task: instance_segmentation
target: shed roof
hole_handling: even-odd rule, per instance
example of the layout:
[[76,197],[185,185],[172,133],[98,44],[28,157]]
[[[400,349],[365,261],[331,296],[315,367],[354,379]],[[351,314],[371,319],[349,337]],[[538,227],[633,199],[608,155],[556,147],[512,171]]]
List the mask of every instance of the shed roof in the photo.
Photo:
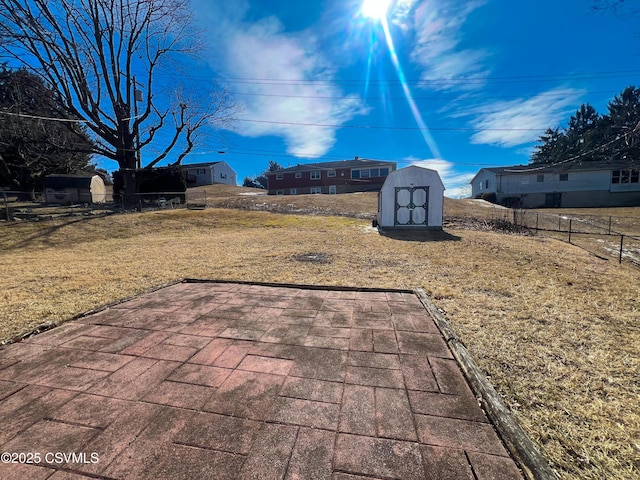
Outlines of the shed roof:
[[393,165],[395,168],[396,162],[362,159],[347,160],[328,162],[324,162],[304,164],[300,164],[296,166],[283,169],[266,173],[267,176],[277,174],[298,172],[314,170],[328,170],[348,168],[373,168],[388,165]]
[[88,174],[54,174],[43,177],[43,186],[46,188],[50,188],[58,190],[68,188],[83,188],[90,189],[92,178],[98,175]]
[[410,165],[401,169],[391,172],[385,181],[385,186],[389,181],[389,186],[396,182],[396,178],[408,177],[415,180],[418,175],[424,177],[426,174],[431,180],[435,180],[444,191],[445,187],[439,174],[436,170],[419,165]]

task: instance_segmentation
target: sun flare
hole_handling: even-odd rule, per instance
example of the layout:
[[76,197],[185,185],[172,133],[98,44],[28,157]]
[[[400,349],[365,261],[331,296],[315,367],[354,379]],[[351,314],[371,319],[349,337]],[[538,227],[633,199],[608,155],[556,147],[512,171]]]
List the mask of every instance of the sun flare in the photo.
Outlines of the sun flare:
[[360,10],[363,16],[368,18],[375,19],[379,20],[385,18],[389,7],[392,0],[364,0]]

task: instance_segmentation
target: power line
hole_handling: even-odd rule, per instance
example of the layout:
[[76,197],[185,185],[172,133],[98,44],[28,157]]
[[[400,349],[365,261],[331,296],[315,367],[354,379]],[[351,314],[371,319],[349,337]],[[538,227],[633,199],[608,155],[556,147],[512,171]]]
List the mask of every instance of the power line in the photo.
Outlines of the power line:
[[[315,95],[302,95],[280,94],[245,92],[235,92],[229,92],[233,95],[264,97],[289,98],[312,99],[347,100],[351,99],[347,96]],[[414,96],[413,99],[418,101],[423,100],[435,101],[454,100],[459,98],[459,95],[444,95],[435,97],[426,97]],[[474,95],[474,100],[513,98],[521,98],[526,95]],[[406,97],[359,97],[358,100],[378,100],[401,101],[406,101]],[[531,96],[540,97],[559,97],[566,96],[566,93],[540,93]],[[591,91],[590,95],[610,94],[610,91]]]
[[27,114],[11,112],[4,111],[0,111],[0,114],[17,117],[34,119],[50,121],[54,121],[72,123],[89,123],[89,120],[73,119],[67,119],[56,117],[47,117]]
[[[444,85],[466,83],[512,83],[535,82],[554,80],[574,80],[603,79],[629,77],[634,77],[640,74],[640,69],[618,70],[591,72],[557,73],[526,75],[497,76],[447,77],[424,79],[410,79],[406,82],[411,85]],[[217,76],[182,74],[182,77],[187,78],[209,80],[215,80],[227,83],[294,86],[299,85],[343,85],[356,86],[360,85],[379,86],[401,86],[402,82],[398,80],[392,81],[368,81],[361,79],[347,79],[343,78],[337,81],[328,81],[324,79],[274,78]],[[171,74],[158,71],[157,75],[175,78],[175,73]]]
[[549,127],[539,128],[491,128],[485,127],[481,128],[467,127],[429,127],[425,128],[419,127],[400,127],[384,126],[362,125],[346,125],[330,124],[312,123],[290,122],[285,122],[250,119],[237,119],[237,121],[255,123],[282,125],[337,128],[360,129],[391,130],[410,131],[420,131],[424,130],[441,131],[528,131],[544,131]]
[[[401,127],[385,126],[363,125],[347,125],[293,122],[284,122],[250,119],[237,119],[236,121],[279,125],[300,126],[336,128],[388,130],[413,131],[427,130],[444,131],[542,131],[548,128],[489,128],[455,127],[430,127],[427,129],[419,127]],[[73,120],[60,118],[39,116],[25,114],[0,111],[1,114],[26,118],[38,119],[47,121],[70,122],[88,123],[90,121],[84,120]]]
[[[318,158],[338,161],[350,159],[354,155],[345,155],[329,154],[321,155],[297,152],[284,153],[280,151],[242,148],[236,149],[229,149],[226,153],[230,155],[256,156],[272,158],[285,158],[289,159],[293,157],[312,159],[318,159]],[[371,157],[367,156],[365,159],[379,161],[392,162],[404,164],[414,162],[407,160],[400,160],[388,158]],[[477,166],[486,167],[495,166],[495,163],[488,163],[466,162],[462,163],[458,162],[450,162],[458,166]],[[192,155],[205,155],[218,153],[218,150],[204,150],[206,151],[191,152]],[[185,163],[184,166],[191,165]],[[415,160],[419,162],[421,160]]]
[[[0,114],[25,118],[37,119],[51,121],[69,122],[76,123],[90,123],[90,120],[78,119],[67,119],[56,117],[48,117],[12,112],[4,111],[0,111]],[[126,121],[141,118],[134,116],[132,117],[128,117],[121,119]]]
[[[545,164],[538,167],[533,167],[529,169],[520,169],[516,170],[510,169],[504,169],[505,172],[516,173],[525,173],[542,170],[547,168],[565,164],[579,159],[601,150],[610,145],[621,140],[621,136],[617,136],[617,137],[610,141],[596,147],[590,150],[561,161],[549,164]],[[637,132],[640,128],[640,122],[632,132],[626,133],[623,136],[625,139],[633,133]]]
[[[589,73],[559,74],[500,77],[443,78],[425,79],[416,79],[408,80],[405,84],[416,86],[440,86],[466,84],[476,84],[497,83],[501,84],[516,83],[540,82],[552,80],[585,80],[618,78],[638,75],[640,70],[630,70],[626,71]],[[314,85],[321,86],[325,85],[340,86],[403,86],[402,81],[373,81],[341,79],[334,81],[303,79],[291,79],[236,77],[213,77],[227,83],[240,84],[295,86]]]

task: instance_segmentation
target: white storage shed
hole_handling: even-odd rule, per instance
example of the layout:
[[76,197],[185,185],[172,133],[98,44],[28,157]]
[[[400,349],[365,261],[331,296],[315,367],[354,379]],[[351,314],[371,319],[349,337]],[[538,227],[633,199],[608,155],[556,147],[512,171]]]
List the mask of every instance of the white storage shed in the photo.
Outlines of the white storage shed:
[[411,166],[390,172],[380,191],[377,221],[380,228],[385,229],[426,229],[441,230],[443,223],[443,196],[445,187],[437,171],[412,164]]

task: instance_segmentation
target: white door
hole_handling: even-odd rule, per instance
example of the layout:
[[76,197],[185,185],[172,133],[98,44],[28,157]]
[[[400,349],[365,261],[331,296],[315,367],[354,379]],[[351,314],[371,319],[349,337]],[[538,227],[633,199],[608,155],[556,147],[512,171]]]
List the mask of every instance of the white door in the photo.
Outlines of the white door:
[[428,213],[428,202],[429,186],[422,186],[418,187],[395,187],[395,213],[394,226],[420,226],[427,225]]

